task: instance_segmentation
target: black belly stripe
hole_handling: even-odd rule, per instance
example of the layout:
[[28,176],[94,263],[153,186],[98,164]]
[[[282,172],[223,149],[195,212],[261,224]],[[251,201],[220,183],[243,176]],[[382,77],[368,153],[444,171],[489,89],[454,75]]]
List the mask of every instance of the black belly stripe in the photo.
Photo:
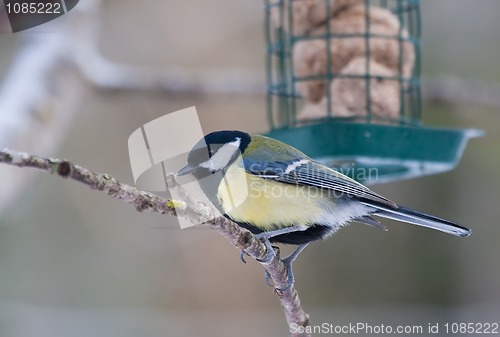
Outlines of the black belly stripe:
[[271,242],[296,245],[304,244],[322,239],[330,235],[333,230],[332,227],[321,225],[316,224],[303,231],[293,232],[281,235],[275,237],[270,239]]
[[[285,244],[298,245],[307,243],[319,240],[324,238],[330,235],[333,230],[331,227],[323,225],[318,224],[314,224],[304,231],[300,231],[284,234],[271,238],[269,242],[276,243],[281,243]],[[224,216],[236,223],[240,226],[248,230],[254,234],[258,234],[263,232],[263,230],[251,224],[244,222],[237,222],[232,219],[227,215]],[[279,226],[275,227],[279,229]]]

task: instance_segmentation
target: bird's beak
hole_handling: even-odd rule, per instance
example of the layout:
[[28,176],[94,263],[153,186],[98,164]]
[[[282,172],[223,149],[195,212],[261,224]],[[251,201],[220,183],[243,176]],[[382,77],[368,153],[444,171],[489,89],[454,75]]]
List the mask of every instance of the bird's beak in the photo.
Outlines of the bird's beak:
[[179,170],[177,174],[180,176],[186,175],[194,171],[197,167],[194,167],[188,164],[188,165]]

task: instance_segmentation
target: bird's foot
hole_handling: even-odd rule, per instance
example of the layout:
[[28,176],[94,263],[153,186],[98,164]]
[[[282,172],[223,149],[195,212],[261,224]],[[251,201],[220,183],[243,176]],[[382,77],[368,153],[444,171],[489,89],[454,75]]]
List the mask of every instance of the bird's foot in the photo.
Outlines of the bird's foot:
[[[299,245],[288,257],[281,259],[284,264],[287,270],[287,283],[285,287],[280,288],[276,287],[276,289],[283,292],[291,288],[295,281],[294,275],[293,273],[292,264],[305,247],[309,244],[307,243]],[[269,286],[270,275],[269,275],[266,270],[266,282]]]
[[271,262],[274,257],[276,256],[276,252],[268,239],[266,239],[263,242],[266,248],[266,255],[265,257],[261,259],[257,259],[258,262],[263,263],[267,263]]
[[240,259],[244,264],[245,262],[246,264],[245,255],[249,255],[242,249],[240,251]]
[[[262,259],[258,259],[256,260],[262,263],[267,263],[271,261],[276,255],[275,249],[278,250],[278,247],[273,247],[270,242],[268,233],[264,232],[265,233],[260,233],[255,235],[255,238],[262,241],[266,248],[266,256]],[[244,263],[246,263],[245,256],[245,255],[249,255],[243,250],[240,250],[240,260]]]
[[295,280],[291,263],[293,261],[288,261],[285,257],[282,261],[285,265],[287,272],[287,283],[285,287],[276,287],[268,271],[266,269],[265,274],[265,281],[268,286],[273,287],[278,290],[282,292],[286,291],[292,287],[295,281]]

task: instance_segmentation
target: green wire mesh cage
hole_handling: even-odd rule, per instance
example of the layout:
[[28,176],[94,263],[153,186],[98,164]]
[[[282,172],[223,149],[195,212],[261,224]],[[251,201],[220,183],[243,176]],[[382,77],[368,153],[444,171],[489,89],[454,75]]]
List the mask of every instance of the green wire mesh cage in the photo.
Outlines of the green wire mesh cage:
[[[458,162],[468,139],[479,134],[471,130],[455,130],[428,128],[421,125],[420,64],[420,0],[265,0],[265,26],[267,45],[267,108],[271,130],[268,135],[291,144],[318,160],[366,183],[382,182],[441,172],[452,169]],[[367,174],[369,168],[377,175]]]

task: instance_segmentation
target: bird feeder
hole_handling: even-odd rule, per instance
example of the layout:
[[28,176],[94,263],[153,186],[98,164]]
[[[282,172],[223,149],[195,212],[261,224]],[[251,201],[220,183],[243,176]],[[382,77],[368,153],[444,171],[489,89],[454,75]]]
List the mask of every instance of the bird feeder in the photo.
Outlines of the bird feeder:
[[459,161],[468,140],[481,134],[476,130],[450,129],[426,127],[421,124],[420,57],[420,1],[414,0],[266,0],[265,13],[265,27],[267,43],[267,108],[271,130],[267,135],[285,142],[301,150],[310,156],[364,183],[377,183],[439,173],[453,169]]

